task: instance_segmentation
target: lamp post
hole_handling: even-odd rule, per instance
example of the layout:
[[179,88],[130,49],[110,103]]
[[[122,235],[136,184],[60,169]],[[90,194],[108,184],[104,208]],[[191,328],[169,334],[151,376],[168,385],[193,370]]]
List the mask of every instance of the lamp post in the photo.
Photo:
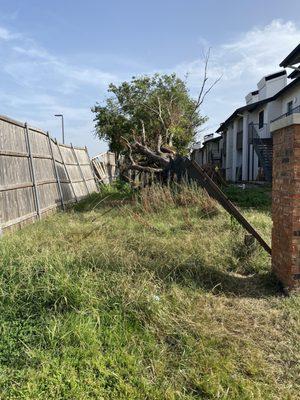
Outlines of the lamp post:
[[55,117],[59,117],[61,118],[62,128],[62,142],[63,144],[65,143],[65,139],[64,124],[64,118],[63,114],[55,114]]

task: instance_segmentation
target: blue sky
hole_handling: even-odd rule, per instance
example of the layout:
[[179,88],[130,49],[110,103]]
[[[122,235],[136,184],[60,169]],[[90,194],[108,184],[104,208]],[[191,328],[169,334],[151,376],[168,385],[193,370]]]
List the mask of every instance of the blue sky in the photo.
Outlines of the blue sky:
[[107,146],[93,138],[93,116],[89,110],[95,103],[105,100],[107,85],[111,82],[118,83],[134,75],[157,72],[176,72],[182,77],[189,72],[188,82],[192,95],[196,95],[201,81],[203,66],[203,54],[210,46],[212,50],[209,73],[211,80],[222,74],[222,80],[206,100],[202,112],[209,117],[204,133],[214,131],[233,109],[243,104],[245,95],[256,87],[257,81],[264,75],[278,70],[278,64],[300,41],[300,1],[291,0],[287,3],[280,0],[265,1],[219,0],[202,1],[190,0],[154,0],[148,1],[126,0],[72,0],[57,1],[18,0],[0,1],[0,113],[50,131],[53,136],[60,137],[60,124],[53,114],[65,113],[66,140],[76,145],[87,145],[92,155],[104,150]]

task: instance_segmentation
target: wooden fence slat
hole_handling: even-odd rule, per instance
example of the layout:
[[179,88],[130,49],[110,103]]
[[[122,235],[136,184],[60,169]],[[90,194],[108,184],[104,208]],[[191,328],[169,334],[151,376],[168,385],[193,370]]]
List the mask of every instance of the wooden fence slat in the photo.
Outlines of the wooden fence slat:
[[2,186],[0,188],[0,192],[4,192],[12,190],[21,189],[31,187],[33,187],[33,183],[31,182],[25,182],[23,183],[10,185]]
[[33,156],[32,156],[30,140],[29,135],[27,123],[25,123],[25,133],[27,145],[27,148],[29,156],[29,163],[31,172],[31,176],[33,185],[33,190],[35,199],[36,211],[38,217],[40,220],[40,205],[39,196],[36,183],[35,171],[33,161]]
[[[56,141],[56,143],[61,159],[65,169],[68,180],[74,195],[75,201],[78,202],[78,198],[77,198],[73,184],[73,183],[70,177],[69,172],[66,165],[60,148],[60,144]],[[65,144],[64,147],[67,147]]]
[[42,130],[0,115],[0,236],[6,229],[10,229],[14,226],[19,228],[25,224],[40,219],[49,212],[56,209],[60,205],[64,206],[75,201],[97,190],[97,182],[95,185],[95,172],[91,164],[91,160],[88,155],[86,147],[78,147],[58,144],[55,140],[50,137],[49,133]]
[[50,136],[48,131],[47,134],[49,146],[50,153],[52,158],[53,166],[56,178],[56,182],[58,187],[58,190],[60,197],[62,208],[62,209],[66,208],[64,206],[63,192],[62,191],[60,179],[57,169],[56,162],[54,157],[53,150]]
[[98,180],[96,176],[92,161],[92,160],[89,155],[87,146],[85,146],[85,151],[88,159],[94,181],[95,182],[96,190],[99,191],[99,188],[97,184]]
[[87,184],[86,180],[85,179],[82,171],[81,166],[78,159],[77,155],[73,146],[71,142],[71,147],[75,160],[77,164],[77,166],[80,172],[80,174],[85,185],[87,192],[87,194],[90,194]]

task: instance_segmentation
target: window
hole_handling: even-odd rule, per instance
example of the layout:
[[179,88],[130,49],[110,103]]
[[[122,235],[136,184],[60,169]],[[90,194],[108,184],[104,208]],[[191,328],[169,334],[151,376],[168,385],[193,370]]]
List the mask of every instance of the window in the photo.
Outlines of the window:
[[263,110],[259,112],[259,129],[263,128],[264,124],[264,110]]
[[237,135],[236,149],[238,150],[242,150],[243,146],[243,132],[238,132]]
[[288,115],[292,114],[293,106],[293,101],[289,101],[287,104],[287,115]]

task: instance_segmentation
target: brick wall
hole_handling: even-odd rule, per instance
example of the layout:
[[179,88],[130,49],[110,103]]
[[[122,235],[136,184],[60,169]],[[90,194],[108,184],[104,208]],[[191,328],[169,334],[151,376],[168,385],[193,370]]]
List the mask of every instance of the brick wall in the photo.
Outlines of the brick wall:
[[286,120],[286,127],[283,121],[275,127],[279,128],[273,131],[273,180],[272,203],[273,230],[272,231],[272,268],[287,293],[294,291],[300,291],[300,124],[291,123],[291,120]]

